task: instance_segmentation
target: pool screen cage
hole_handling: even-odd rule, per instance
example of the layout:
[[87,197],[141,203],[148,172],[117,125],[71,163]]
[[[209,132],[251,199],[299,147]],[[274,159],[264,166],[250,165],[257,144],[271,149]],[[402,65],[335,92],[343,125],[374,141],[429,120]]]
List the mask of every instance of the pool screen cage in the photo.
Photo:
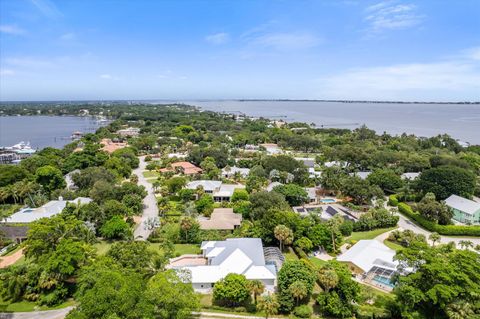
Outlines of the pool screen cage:
[[[362,281],[369,284],[377,287],[386,291],[390,291],[393,289],[392,278],[396,274],[396,270],[394,270],[377,266],[373,266],[369,271],[362,276]],[[384,282],[379,281],[378,278],[383,278],[381,279],[386,281]]]

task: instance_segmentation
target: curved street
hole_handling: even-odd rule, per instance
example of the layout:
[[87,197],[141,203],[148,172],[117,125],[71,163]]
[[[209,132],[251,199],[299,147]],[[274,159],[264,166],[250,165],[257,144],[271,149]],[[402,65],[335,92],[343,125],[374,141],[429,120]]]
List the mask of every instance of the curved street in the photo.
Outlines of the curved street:
[[[418,234],[423,234],[427,239],[430,244],[432,242],[427,238],[430,236],[431,232],[419,226],[409,219],[397,211],[395,214],[399,217],[399,221],[397,225],[399,226],[398,230],[410,230]],[[454,242],[459,249],[459,242],[463,240],[472,242],[474,246],[480,244],[480,237],[475,237],[447,236],[441,235],[440,243],[445,244],[450,242]],[[386,239],[391,231],[379,235],[375,238],[382,242]],[[391,210],[393,207],[386,205],[387,209]]]
[[150,223],[158,218],[158,213],[157,200],[151,183],[148,182],[142,173],[146,170],[145,156],[139,157],[140,162],[138,168],[134,169],[133,173],[138,176],[138,184],[144,186],[148,193],[146,197],[143,199],[143,203],[144,207],[140,222],[137,226],[134,232],[134,236],[135,240],[146,240],[149,236],[153,229]]

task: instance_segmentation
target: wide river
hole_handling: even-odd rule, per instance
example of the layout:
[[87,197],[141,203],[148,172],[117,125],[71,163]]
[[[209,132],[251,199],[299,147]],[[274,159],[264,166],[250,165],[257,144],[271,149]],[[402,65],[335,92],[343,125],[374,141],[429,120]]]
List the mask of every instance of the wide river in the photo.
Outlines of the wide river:
[[0,147],[12,146],[22,141],[29,142],[32,148],[39,149],[49,146],[59,148],[71,142],[71,136],[73,132],[78,131],[85,133],[93,132],[100,126],[94,118],[88,117],[62,116],[0,116]]
[[[405,133],[428,137],[446,133],[459,140],[473,144],[480,144],[480,105],[452,104],[419,104],[367,103],[352,103],[305,101],[236,101],[223,100],[219,101],[179,101],[183,103],[198,106],[203,109],[221,112],[241,112],[251,116],[285,120],[289,122],[297,121],[310,123],[314,123],[318,126],[345,128],[352,129],[364,124],[380,133],[400,134]],[[21,141],[30,142],[32,147],[38,149],[48,146],[60,148],[71,141],[70,136],[74,131],[87,132],[93,132],[100,126],[93,118],[68,116],[14,116],[10,117],[0,117],[0,146],[10,146]],[[158,101],[155,103],[167,103],[167,101]]]
[[199,106],[207,110],[234,112],[240,111],[252,116],[261,116],[276,119],[283,119],[289,122],[296,121],[316,124],[318,126],[344,128],[352,129],[364,124],[380,133],[399,134],[405,133],[428,137],[446,133],[459,140],[473,144],[480,144],[480,105],[466,104],[405,104],[383,103],[352,103],[305,101],[226,101],[184,101],[184,103]]

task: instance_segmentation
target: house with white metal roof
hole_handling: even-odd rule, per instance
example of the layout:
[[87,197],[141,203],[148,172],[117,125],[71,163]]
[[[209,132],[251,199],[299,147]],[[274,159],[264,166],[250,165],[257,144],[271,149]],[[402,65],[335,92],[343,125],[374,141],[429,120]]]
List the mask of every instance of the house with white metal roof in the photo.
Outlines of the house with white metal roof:
[[416,172],[406,172],[401,175],[401,178],[404,180],[414,180],[420,176],[420,173]]
[[90,203],[92,199],[83,197],[79,197],[73,200],[63,200],[61,197],[59,200],[55,200],[51,201],[40,207],[36,208],[25,208],[11,215],[10,217],[6,218],[5,223],[14,224],[19,224],[30,223],[38,220],[42,218],[48,218],[56,215],[62,212],[62,210],[66,207],[67,203],[71,203],[81,205]]
[[278,182],[272,182],[268,185],[267,185],[265,189],[267,190],[265,191],[271,192],[275,187],[283,185],[282,183]]
[[244,185],[236,184],[225,184],[220,181],[202,180],[190,181],[192,182],[187,183],[186,188],[189,189],[195,190],[202,187],[205,193],[212,195],[214,201],[218,202],[229,201],[233,195],[235,189],[244,189],[245,187]]
[[379,241],[374,239],[372,240],[361,240],[359,241],[344,253],[337,257],[337,261],[346,263],[350,271],[356,276],[357,280],[361,281],[387,291],[391,291],[394,286],[392,279],[397,272],[398,261],[393,260],[396,252]]
[[453,217],[454,220],[465,224],[480,224],[480,203],[472,200],[468,199],[455,195],[452,195],[446,199],[445,202],[446,205],[451,208],[454,214]]
[[190,281],[197,292],[207,293],[211,291],[215,283],[231,273],[242,274],[249,280],[258,280],[262,281],[268,291],[275,291],[277,268],[275,264],[266,262],[261,238],[229,238],[224,241],[204,241],[201,245],[202,254],[206,259],[206,265],[195,265],[175,268],[181,270],[185,270],[190,273]]
[[222,176],[225,178],[231,178],[235,176],[237,174],[245,178],[249,175],[250,169],[248,168],[243,168],[234,166],[232,167],[226,167],[222,169]]

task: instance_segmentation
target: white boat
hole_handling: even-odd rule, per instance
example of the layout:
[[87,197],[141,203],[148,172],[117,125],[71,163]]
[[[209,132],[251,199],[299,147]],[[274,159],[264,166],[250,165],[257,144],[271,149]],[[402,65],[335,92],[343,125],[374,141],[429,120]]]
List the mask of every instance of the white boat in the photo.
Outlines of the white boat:
[[21,142],[10,147],[6,147],[5,149],[10,150],[18,154],[24,154],[26,155],[35,153],[36,151],[35,149],[31,148],[30,143],[28,142],[21,141]]

